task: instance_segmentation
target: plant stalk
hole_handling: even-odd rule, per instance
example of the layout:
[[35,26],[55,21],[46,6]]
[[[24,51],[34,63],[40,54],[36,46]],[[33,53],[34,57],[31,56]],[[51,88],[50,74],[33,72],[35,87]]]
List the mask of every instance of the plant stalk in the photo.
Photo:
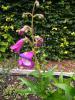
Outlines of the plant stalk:
[[32,29],[32,36],[33,48],[32,48],[34,52],[35,65],[37,70],[40,71],[40,65],[37,58],[36,53],[35,43],[34,45],[35,41],[35,37],[34,28],[34,16],[35,6],[35,2],[32,10],[32,21],[31,25]]

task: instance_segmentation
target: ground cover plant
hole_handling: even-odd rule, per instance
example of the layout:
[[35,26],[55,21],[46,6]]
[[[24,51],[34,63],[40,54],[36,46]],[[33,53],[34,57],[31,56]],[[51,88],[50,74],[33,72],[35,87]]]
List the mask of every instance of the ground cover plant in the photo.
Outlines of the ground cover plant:
[[[38,73],[40,72],[36,71],[32,73],[28,76],[8,76],[10,77],[6,79],[6,83],[4,82],[2,82],[2,86],[3,85],[3,83],[6,85],[4,85],[5,86],[3,90],[3,94],[2,94],[1,93],[0,98],[1,100],[8,100],[12,99],[11,100],[15,99],[13,100],[51,100],[49,99],[54,100],[75,100],[75,76],[71,76],[71,77],[64,78],[63,73],[61,73],[60,77],[57,77],[53,76],[53,70],[49,70],[48,72],[44,72],[40,74]],[[2,87],[1,85],[0,90],[4,87],[3,86]],[[3,96],[2,97],[2,99],[1,98],[1,94]]]

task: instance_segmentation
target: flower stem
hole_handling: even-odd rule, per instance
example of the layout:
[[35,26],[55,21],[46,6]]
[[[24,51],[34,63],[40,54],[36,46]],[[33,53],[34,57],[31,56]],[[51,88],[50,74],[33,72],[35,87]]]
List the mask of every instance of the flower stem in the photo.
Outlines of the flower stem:
[[34,16],[35,6],[35,2],[32,10],[32,21],[31,25],[32,29],[32,35],[33,47],[34,54],[35,64],[37,70],[40,71],[40,65],[37,58],[36,53],[35,43],[34,45],[35,41],[35,37],[34,28]]

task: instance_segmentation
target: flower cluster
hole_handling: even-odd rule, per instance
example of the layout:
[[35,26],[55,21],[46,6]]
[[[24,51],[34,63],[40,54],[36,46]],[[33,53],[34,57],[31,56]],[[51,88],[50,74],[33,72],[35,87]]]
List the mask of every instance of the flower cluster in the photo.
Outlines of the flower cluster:
[[[25,34],[23,33],[26,33],[31,32],[32,34],[31,39],[32,37],[31,41],[28,37],[25,36],[25,38],[22,38],[15,43],[14,45],[10,46],[11,51],[12,51],[19,54],[20,59],[18,60],[18,64],[23,68],[29,69],[33,69],[35,65],[35,62],[33,60],[33,56],[36,54],[34,53],[35,51],[33,48],[32,50],[27,52],[21,53],[20,52],[24,44],[24,43],[28,41],[30,44],[35,44],[33,45],[37,48],[41,46],[42,46],[43,42],[43,38],[37,35],[38,36],[32,36],[35,34],[33,33],[34,31],[33,27],[27,26],[29,25],[25,25],[20,29],[16,30],[17,33],[19,33],[17,34],[21,36]],[[42,18],[45,17],[41,14],[35,14],[35,15],[32,13],[24,13],[28,15],[29,14],[30,14],[32,18],[33,20],[33,18],[38,16],[38,18]],[[35,4],[34,7],[37,6],[35,7],[39,7],[39,3],[38,0],[36,0],[34,4]],[[30,26],[33,26],[33,22],[32,20],[32,25]]]
[[[27,68],[25,69],[30,69],[34,68],[35,63],[34,63],[32,59],[34,55],[34,52],[32,51],[21,53],[20,52],[20,51],[22,48],[27,39],[28,38],[23,38],[19,40],[14,44],[15,45],[10,46],[11,51],[12,51],[19,54],[20,58],[18,62],[18,64],[22,67]],[[43,38],[39,36],[35,36],[35,44],[34,42],[35,46],[36,47],[40,47],[41,46],[43,42]],[[23,33],[30,30],[27,29],[31,27],[26,26],[28,27],[24,27],[18,31],[20,35],[21,35],[25,34]],[[24,30],[23,31],[23,29],[24,29]]]

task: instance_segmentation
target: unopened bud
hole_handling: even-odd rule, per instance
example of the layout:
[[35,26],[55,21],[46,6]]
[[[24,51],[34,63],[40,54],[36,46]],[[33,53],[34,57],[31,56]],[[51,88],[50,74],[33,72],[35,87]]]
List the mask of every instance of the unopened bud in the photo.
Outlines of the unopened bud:
[[28,39],[25,35],[24,41],[27,42],[28,40]]
[[18,30],[15,31],[18,32],[19,35],[23,35],[25,31],[25,33],[26,33],[31,30],[31,27],[27,25],[24,25],[26,26],[22,26],[24,27]]
[[35,14],[34,17],[38,17],[39,19],[43,19],[44,17],[44,15],[42,14]]
[[26,33],[31,30],[31,27],[27,25],[25,25],[24,28],[24,30]]
[[43,42],[43,38],[39,36],[35,36],[35,46],[38,47],[42,46]]
[[22,18],[28,17],[27,16],[24,12],[22,15]]
[[44,15],[42,14],[38,14],[38,17],[41,19],[45,18],[44,17]]
[[36,7],[40,7],[38,6],[40,5],[38,0],[36,0],[35,3]]

